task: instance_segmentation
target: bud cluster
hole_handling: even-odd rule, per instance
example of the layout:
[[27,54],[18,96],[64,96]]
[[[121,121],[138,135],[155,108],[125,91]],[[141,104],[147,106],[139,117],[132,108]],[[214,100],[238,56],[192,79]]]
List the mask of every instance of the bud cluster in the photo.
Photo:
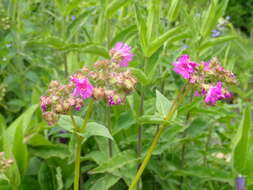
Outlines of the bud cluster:
[[98,61],[94,64],[93,68],[90,69],[86,67],[82,68],[79,72],[73,75],[72,77],[83,78],[87,78],[92,81],[93,87],[93,92],[92,97],[96,100],[104,100],[110,105],[116,105],[122,103],[126,100],[126,96],[132,93],[135,87],[137,81],[135,77],[131,73],[129,70],[127,70],[120,65],[110,60],[101,60],[103,61]]
[[74,85],[71,83],[64,85],[60,84],[60,82],[56,81],[51,81],[50,85],[49,83],[48,91],[46,96],[41,96],[40,99],[41,111],[42,109],[44,119],[48,122],[49,125],[52,125],[57,122],[59,118],[59,114],[66,114],[70,109],[74,108],[79,111],[80,109],[83,105],[83,101],[81,98],[73,96],[72,93],[74,89]]
[[236,84],[237,82],[235,75],[231,72],[224,69],[216,58],[214,58],[208,62],[204,62],[198,63],[191,61],[188,55],[183,55],[176,61],[178,62],[173,63],[174,67],[174,71],[179,74],[184,78],[194,85],[197,89],[195,96],[205,96],[205,103],[209,105],[215,105],[218,100],[227,99],[231,98],[232,95],[224,85]]
[[98,61],[90,68],[84,67],[80,70],[72,75],[68,84],[63,85],[56,81],[52,81],[49,85],[48,91],[45,96],[41,96],[40,101],[44,119],[51,125],[55,124],[58,120],[60,114],[67,114],[69,110],[73,108],[78,111],[83,107],[83,100],[88,98],[92,98],[96,100],[104,100],[110,105],[115,105],[123,103],[126,99],[126,96],[130,94],[134,89],[137,81],[130,71],[126,69],[128,62],[132,60],[133,55],[131,52],[131,48],[126,44],[120,42],[110,51],[111,59],[109,60],[104,60]]
[[0,152],[0,171],[3,172],[7,169],[12,165],[14,161],[11,159],[6,159],[5,157],[5,153],[4,152]]

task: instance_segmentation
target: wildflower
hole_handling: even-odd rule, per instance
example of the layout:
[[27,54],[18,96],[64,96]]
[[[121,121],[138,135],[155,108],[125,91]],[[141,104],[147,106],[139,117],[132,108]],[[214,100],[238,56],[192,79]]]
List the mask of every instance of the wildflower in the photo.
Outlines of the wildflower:
[[112,95],[114,96],[109,96],[108,99],[108,104],[111,105],[117,105],[122,103],[122,100],[119,95]]
[[129,62],[132,61],[132,57],[135,55],[131,53],[132,48],[126,44],[121,42],[117,42],[119,43],[116,43],[115,47],[110,50],[110,54],[112,58],[113,61],[117,63],[122,67],[127,67]]
[[188,79],[192,78],[191,77],[192,72],[193,73],[195,68],[197,65],[197,63],[190,61],[190,59],[188,55],[182,55],[178,60],[177,62],[173,63],[174,67],[174,69],[173,69],[176,73],[180,74],[183,78]]
[[47,109],[47,107],[50,103],[51,105],[51,99],[47,96],[41,96],[40,99],[41,104],[41,108],[42,112],[45,112]]
[[220,36],[221,34],[221,32],[219,30],[215,29],[213,30],[212,31],[212,37],[214,37],[215,38]]
[[217,101],[225,98],[223,94],[222,93],[222,82],[219,81],[216,85],[216,86],[211,87],[208,91],[205,98],[205,103],[209,105],[215,105]]
[[236,190],[245,190],[245,186],[246,182],[245,177],[244,177],[240,175],[236,178],[235,182],[236,180]]
[[90,83],[88,79],[84,78],[81,78],[71,77],[71,83],[72,81],[75,85],[75,88],[72,94],[73,96],[80,97],[84,99],[86,99],[92,96],[93,91],[93,87]]
[[76,16],[74,15],[72,15],[71,18],[72,21],[76,20]]
[[189,46],[185,44],[183,44],[183,47],[182,45],[181,50],[184,50],[189,48]]

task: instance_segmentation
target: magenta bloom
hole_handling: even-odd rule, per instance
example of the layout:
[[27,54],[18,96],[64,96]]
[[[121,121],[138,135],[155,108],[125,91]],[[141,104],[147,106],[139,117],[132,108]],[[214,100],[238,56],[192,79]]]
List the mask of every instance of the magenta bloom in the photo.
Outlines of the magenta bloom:
[[115,47],[110,50],[110,53],[112,57],[112,60],[120,64],[121,67],[127,67],[129,62],[132,61],[132,57],[135,55],[131,53],[132,48],[126,44],[121,42],[117,42],[119,43],[116,43]]
[[208,62],[202,62],[202,63],[204,67],[204,71],[209,71],[210,69],[210,63]]
[[75,88],[72,94],[73,96],[80,97],[83,99],[86,99],[92,96],[93,92],[93,87],[89,81],[89,80],[85,78],[81,78],[81,79],[75,77],[71,77],[71,83],[72,81],[75,85]]
[[41,108],[42,112],[46,112],[47,108],[48,107],[46,106],[51,104],[51,99],[47,96],[41,96],[40,99],[41,104]]
[[191,78],[191,74],[194,72],[195,68],[197,65],[197,63],[190,61],[190,59],[188,55],[182,55],[174,64],[173,62],[174,68],[175,69],[173,69],[176,73],[181,75],[182,77],[186,79],[190,79]]
[[215,105],[217,101],[225,98],[222,92],[222,82],[218,81],[220,82],[217,82],[216,86],[211,87],[208,91],[205,98],[205,103],[209,105]]
[[111,105],[117,105],[122,103],[122,101],[120,97],[116,95],[112,96],[109,96],[108,99],[108,104]]

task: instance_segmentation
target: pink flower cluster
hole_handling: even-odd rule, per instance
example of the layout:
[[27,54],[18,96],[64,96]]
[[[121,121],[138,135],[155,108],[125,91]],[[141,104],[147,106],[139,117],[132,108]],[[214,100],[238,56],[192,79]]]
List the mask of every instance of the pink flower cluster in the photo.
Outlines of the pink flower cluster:
[[215,105],[218,100],[227,99],[231,98],[232,96],[232,94],[224,89],[222,87],[222,82],[220,81],[214,86],[210,87],[208,91],[204,94],[205,96],[205,103],[209,105]]
[[129,63],[134,55],[131,52],[132,48],[126,44],[119,42],[110,51],[111,59],[107,60],[97,61],[94,65],[92,69],[85,67],[71,76],[70,79],[70,83],[63,85],[56,81],[52,81],[49,86],[46,96],[41,96],[40,101],[44,119],[51,125],[55,124],[58,120],[60,114],[66,114],[72,109],[79,111],[83,107],[85,99],[92,98],[96,100],[104,100],[110,105],[115,105],[123,103],[125,100],[127,95],[131,93],[134,89],[136,83],[136,79],[132,76],[131,72],[122,67],[127,67]]
[[174,64],[173,62],[174,67],[173,69],[176,73],[181,75],[182,77],[186,79],[198,89],[195,93],[195,96],[204,96],[205,103],[208,105],[215,105],[217,101],[221,100],[226,99],[232,98],[232,94],[225,87],[224,89],[224,84],[236,84],[237,82],[235,76],[232,72],[225,70],[220,64],[216,58],[213,59],[208,62],[204,62],[198,63],[191,61],[189,55],[182,55]]

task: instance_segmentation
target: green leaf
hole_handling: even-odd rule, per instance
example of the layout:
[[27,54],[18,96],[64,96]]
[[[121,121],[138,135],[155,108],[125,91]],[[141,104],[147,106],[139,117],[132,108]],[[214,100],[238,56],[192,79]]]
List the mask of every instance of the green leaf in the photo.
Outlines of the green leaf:
[[36,135],[31,135],[33,136],[29,137],[28,142],[29,145],[36,146],[47,145],[51,145],[53,144],[42,135],[38,134],[34,134]]
[[102,47],[103,46],[92,45],[90,46],[89,46],[80,50],[82,52],[88,53],[104,57],[105,58],[110,58],[109,54],[106,48]]
[[147,46],[148,48],[147,32],[147,28],[145,19],[144,19],[140,10],[136,4],[135,7],[135,15],[138,31],[139,33],[140,43],[142,47],[142,50],[146,56]]
[[0,189],[3,190],[13,190],[12,186],[11,186],[7,180],[1,178],[0,181]]
[[233,183],[233,176],[229,173],[224,170],[216,169],[217,168],[205,167],[196,167],[198,166],[183,170],[177,170],[177,173],[178,171],[181,177],[181,175],[188,176],[196,176],[201,178],[205,178],[209,180],[213,180],[228,183]]
[[202,51],[210,47],[216,46],[216,45],[225,43],[226,42],[237,39],[239,37],[235,35],[227,35],[229,36],[219,37],[214,39],[210,39],[206,41],[205,41],[201,44],[199,48],[200,50],[201,51]]
[[60,158],[63,159],[68,157],[69,155],[69,151],[67,146],[65,145],[46,145],[42,146],[30,147],[28,147],[29,151],[30,152],[35,155],[41,158],[48,159],[54,157]]
[[62,177],[62,171],[60,167],[57,167],[56,170],[56,174],[57,186],[57,190],[62,190],[64,187]]
[[87,10],[89,11],[85,11],[79,16],[68,26],[67,31],[68,40],[66,41],[70,41],[70,38],[71,40],[76,33],[77,35],[77,33],[83,26],[87,21],[85,18],[91,13],[91,10]]
[[61,15],[65,14],[64,13],[64,3],[65,5],[64,0],[55,0],[56,7],[60,10]]
[[174,28],[170,30],[169,30],[150,43],[148,47],[147,56],[149,57],[153,55],[166,41],[167,40],[170,38],[172,38],[178,35],[182,31],[184,27],[180,26],[178,26]]
[[43,163],[40,168],[38,175],[38,179],[41,190],[51,190],[51,189],[53,190],[54,188],[53,180],[54,176],[53,176],[51,171],[47,164],[45,163]]
[[114,0],[112,1],[111,1],[109,5],[106,8],[105,13],[106,17],[111,18],[112,16],[116,11],[124,6],[125,6],[133,0]]
[[72,11],[73,9],[77,8],[80,3],[82,0],[73,0],[69,3],[68,3],[66,7],[64,12],[64,16],[65,16],[69,15]]
[[28,154],[27,147],[24,143],[24,138],[22,125],[19,125],[16,129],[15,137],[14,138],[13,147],[12,151],[20,173],[22,177],[27,167],[28,161]]
[[158,116],[152,115],[144,115],[138,118],[138,122],[142,124],[169,124],[170,122],[165,120],[162,118]]
[[147,39],[150,41],[157,37],[159,29],[160,23],[160,16],[161,4],[161,0],[152,0],[148,1],[148,9],[147,26]]
[[88,122],[86,130],[85,129],[84,133],[80,134],[80,135],[85,137],[88,138],[92,136],[102,136],[113,140],[113,138],[110,133],[108,129],[105,126],[95,122]]
[[107,161],[103,163],[98,167],[94,169],[89,172],[91,174],[102,173],[109,172],[110,173],[117,169],[121,168],[126,165],[130,163],[135,162],[137,161],[135,152],[132,150],[126,150],[126,151],[118,153],[118,154],[114,156],[110,159]]
[[162,117],[166,117],[167,114],[170,108],[171,104],[171,102],[163,95],[157,90],[156,91],[156,107],[157,111],[161,114]]
[[120,178],[120,177],[108,174],[106,174],[106,175],[100,178],[96,179],[96,181],[93,186],[91,186],[90,190],[106,190],[110,189],[113,185],[117,183]]
[[[110,133],[108,129],[104,126],[98,123],[94,122],[88,122],[86,130],[83,133],[79,133],[79,134],[87,139],[92,136],[101,136],[112,139],[113,141],[113,138]],[[58,125],[64,129],[72,133],[73,133],[72,121],[70,117],[70,116],[65,115],[61,115],[61,116],[59,120]],[[78,127],[81,128],[81,127],[83,123],[83,119],[77,116],[74,116],[74,119]]]
[[136,77],[141,84],[145,86],[146,85],[149,83],[148,77],[141,69],[132,67],[130,69],[135,77]]
[[204,38],[205,38],[211,34],[212,28],[213,30],[216,26],[218,22],[218,19],[223,15],[225,11],[229,0],[223,0],[218,4],[217,2],[213,1],[211,1],[211,5],[209,6],[208,10],[204,15],[204,19],[201,28],[201,33]]
[[249,147],[249,139],[251,123],[251,116],[250,107],[248,104],[244,111],[242,120],[241,121],[239,128],[236,135],[232,141],[234,143],[233,146],[232,153],[233,157],[233,167],[237,172],[242,173],[246,163],[247,155]]
[[181,9],[181,4],[182,0],[171,0],[170,2],[170,6],[168,12],[168,18],[170,22],[174,22],[176,19],[179,13],[180,7]]
[[121,41],[127,41],[127,39],[128,39],[132,36],[136,34],[137,30],[137,28],[135,24],[134,25],[130,25],[130,26],[122,30],[118,33],[115,36],[112,40],[111,42],[111,46],[112,46],[118,42]]

